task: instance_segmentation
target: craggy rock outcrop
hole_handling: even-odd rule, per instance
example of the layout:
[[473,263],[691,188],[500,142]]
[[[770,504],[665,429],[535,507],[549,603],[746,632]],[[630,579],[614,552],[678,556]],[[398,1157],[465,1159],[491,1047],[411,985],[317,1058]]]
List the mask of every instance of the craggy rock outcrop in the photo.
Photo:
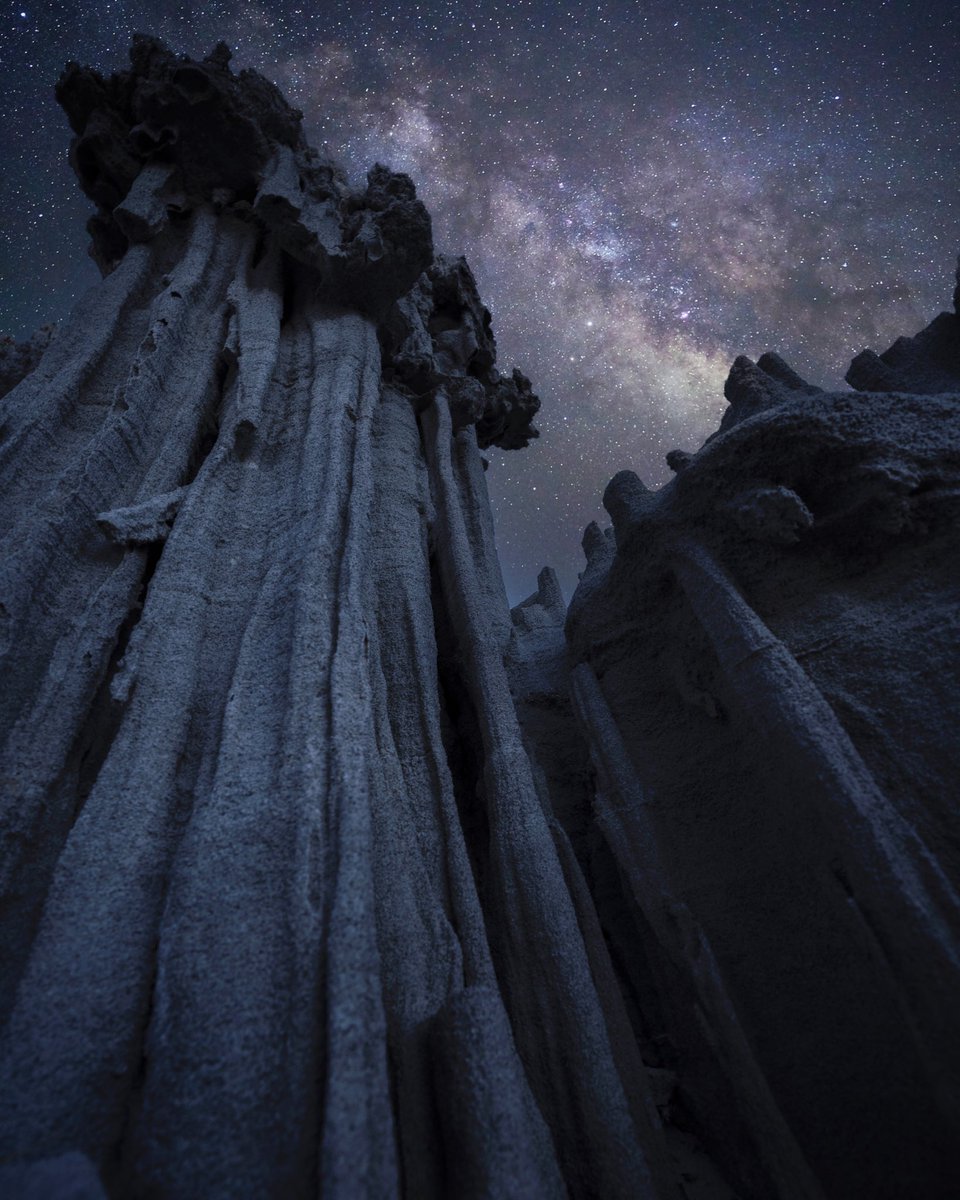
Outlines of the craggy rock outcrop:
[[960,390],[960,271],[958,263],[956,289],[954,293],[955,313],[940,313],[928,327],[912,338],[901,337],[886,351],[879,356],[866,349],[854,359],[845,378],[853,387],[863,391],[906,392],[932,394],[957,394]]
[[105,273],[113,269],[130,246],[152,242],[169,223],[184,223],[203,206],[270,231],[271,243],[306,268],[310,287],[328,301],[379,313],[406,292],[431,260],[430,220],[409,179],[378,165],[370,171],[365,190],[351,189],[340,169],[305,144],[299,111],[290,108],[275,87],[254,71],[230,72],[230,53],[222,43],[201,64],[177,57],[158,41],[138,35],[131,51],[131,69],[104,79],[98,72],[69,63],[56,89],[75,134],[70,158],[84,191],[99,207],[88,226],[92,239],[91,251]]
[[495,445],[504,449],[522,449],[539,433],[530,425],[540,405],[528,381],[517,368],[507,380],[495,369],[496,350],[489,311],[483,306],[466,260],[438,256],[408,295],[396,302],[382,326],[381,338],[386,376],[421,409],[442,386],[449,404],[455,430],[474,423],[480,449]]
[[[696,454],[672,453],[675,479],[654,494],[627,470],[612,479],[604,499],[613,527],[586,531],[587,566],[567,617],[574,703],[595,774],[584,801],[604,850],[586,869],[609,943],[620,946],[631,931],[638,953],[622,957],[646,1063],[676,1072],[676,1111],[740,1195],[851,1198],[955,1195],[960,1122],[960,833],[956,805],[960,765],[960,616],[957,567],[960,491],[960,318],[951,312],[870,362],[869,391],[825,393],[806,384],[775,356],[736,360],[725,388],[730,405],[718,433]],[[860,386],[869,374],[861,354],[847,377]],[[577,830],[590,854],[584,811],[573,807]]]
[[76,134],[72,162],[98,210],[89,227],[104,277],[41,355],[9,353],[27,373],[0,406],[0,654],[5,687],[0,695],[0,1194],[28,1197],[283,1198],[803,1200],[952,1195],[957,1133],[956,749],[958,402],[949,385],[905,395],[912,374],[950,381],[949,321],[883,360],[896,389],[825,395],[772,356],[734,364],[723,426],[698,454],[673,453],[677,479],[654,496],[626,471],[606,491],[614,528],[586,530],[587,567],[568,614],[551,570],[511,614],[504,595],[479,449],[527,445],[538,402],[522,374],[499,375],[490,321],[465,260],[433,256],[428,218],[407,178],[375,166],[362,190],[304,145],[298,116],[259,75],[232,75],[224,47],[197,64],[139,38],[130,70],[109,79],[72,65],[58,88]]

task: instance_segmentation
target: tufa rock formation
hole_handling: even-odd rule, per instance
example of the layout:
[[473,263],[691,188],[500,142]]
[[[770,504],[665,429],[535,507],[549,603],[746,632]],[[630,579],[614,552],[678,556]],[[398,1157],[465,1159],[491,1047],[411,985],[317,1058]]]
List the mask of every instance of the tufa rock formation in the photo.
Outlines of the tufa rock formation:
[[0,335],[0,399],[34,369],[56,334],[56,327],[52,325],[44,325],[25,343],[18,343],[8,335]]
[[[741,357],[730,372],[723,429],[694,456],[673,456],[676,479],[653,494],[628,470],[612,479],[604,498],[613,529],[586,531],[587,568],[565,619],[573,700],[595,775],[570,806],[595,818],[580,844],[597,861],[596,878],[625,883],[630,899],[597,893],[600,917],[637,998],[643,1057],[676,1070],[684,1108],[740,1196],[947,1197],[956,1190],[960,1070],[960,945],[958,783],[960,779],[960,616],[956,562],[960,505],[960,372],[953,375],[953,395],[896,391],[825,393],[806,385],[774,354],[755,364]],[[912,342],[918,378],[928,380],[943,359],[927,358],[930,330]],[[960,349],[960,317],[944,313],[931,328],[948,337]]]
[[465,261],[433,256],[429,220],[408,178],[375,166],[361,190],[304,144],[298,114],[256,73],[231,74],[224,47],[197,64],[139,38],[128,71],[108,79],[72,64],[57,89],[75,132],[72,163],[97,209],[89,230],[104,277],[46,348],[2,346],[2,419],[3,792],[0,813],[0,1194],[27,1197],[322,1197],[848,1200],[955,1195],[960,1031],[957,871],[958,573],[960,318],[946,313],[919,337],[854,361],[850,393],[820,393],[773,356],[734,364],[722,428],[697,454],[672,453],[676,478],[656,494],[622,471],[604,496],[613,529],[586,531],[587,566],[568,613],[549,569],[531,598],[509,613],[496,557],[480,449],[526,445],[538,403],[523,375],[498,373],[490,322]]

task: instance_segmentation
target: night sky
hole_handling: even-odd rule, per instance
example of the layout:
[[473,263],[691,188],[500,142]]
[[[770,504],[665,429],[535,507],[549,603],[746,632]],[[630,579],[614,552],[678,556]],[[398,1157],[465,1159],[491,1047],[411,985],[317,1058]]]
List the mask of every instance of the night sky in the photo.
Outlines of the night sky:
[[6,2],[0,37],[0,82],[5,114],[0,133],[0,330],[23,338],[44,321],[61,320],[98,274],[85,254],[88,207],[67,165],[68,126],[53,99],[53,84],[68,58],[109,71],[122,67],[133,31],[151,32],[196,58],[222,38],[235,49],[234,67],[253,66],[275,81],[304,115],[308,139],[339,157],[356,178],[376,159],[410,173],[433,216],[436,248],[468,257],[493,316],[502,367],[520,366],[542,398],[539,441],[523,452],[492,452],[488,477],[508,591],[514,602],[533,590],[540,565],[554,564],[569,596],[582,561],[579,544],[584,524],[603,517],[599,499],[610,476],[629,465],[651,486],[669,478],[663,455],[675,446],[693,451],[715,427],[724,407],[721,383],[734,356],[776,350],[813,383],[839,387],[849,359],[865,345],[880,351],[949,306],[960,233],[957,65],[960,60],[960,5],[954,0],[817,3],[608,3],[586,6],[518,0],[474,4],[128,3],[10,5]]

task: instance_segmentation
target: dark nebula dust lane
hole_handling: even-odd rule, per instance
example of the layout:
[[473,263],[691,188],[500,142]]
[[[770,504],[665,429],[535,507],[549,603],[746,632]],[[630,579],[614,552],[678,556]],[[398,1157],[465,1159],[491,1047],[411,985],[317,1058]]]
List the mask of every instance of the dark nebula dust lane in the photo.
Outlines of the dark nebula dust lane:
[[542,397],[541,440],[522,453],[494,452],[488,473],[508,591],[514,601],[531,591],[540,565],[552,563],[569,594],[581,564],[579,533],[600,511],[602,487],[619,468],[630,465],[651,485],[668,477],[663,455],[674,446],[692,450],[713,430],[724,407],[722,383],[733,357],[775,349],[812,382],[839,387],[847,361],[865,345],[880,351],[901,332],[918,328],[950,302],[953,257],[960,243],[960,105],[955,84],[960,22],[954,3],[852,2],[834,7],[801,4],[609,3],[588,6],[513,2],[475,4],[7,4],[0,39],[6,121],[1,132],[0,329],[19,337],[64,315],[97,275],[80,250],[87,207],[66,164],[67,130],[52,87],[67,58],[119,70],[133,31],[156,33],[178,50],[200,56],[221,38],[234,48],[235,65],[265,72],[304,113],[308,139],[326,146],[357,177],[376,159],[410,173],[433,216],[437,248],[467,254],[493,316],[502,367],[521,366]]

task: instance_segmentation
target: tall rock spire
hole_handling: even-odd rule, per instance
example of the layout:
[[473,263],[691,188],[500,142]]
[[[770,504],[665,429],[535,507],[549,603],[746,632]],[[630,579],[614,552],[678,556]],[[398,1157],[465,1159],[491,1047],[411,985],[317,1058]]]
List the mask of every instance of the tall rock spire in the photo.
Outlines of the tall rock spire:
[[38,1178],[65,1154],[85,1154],[114,1195],[213,1196],[559,1196],[588,1185],[607,1197],[647,1195],[668,1175],[657,1115],[639,1080],[622,1075],[578,917],[524,748],[503,659],[511,636],[478,446],[525,446],[538,403],[523,375],[498,373],[490,322],[465,261],[433,258],[429,219],[408,178],[375,166],[361,189],[304,144],[298,114],[256,73],[231,74],[224,47],[199,64],[138,38],[128,71],[107,79],[71,64],[57,89],[75,132],[71,162],[97,210],[88,227],[104,279],[81,303],[36,367],[4,400],[3,493],[4,782],[0,1129],[3,1157]]

